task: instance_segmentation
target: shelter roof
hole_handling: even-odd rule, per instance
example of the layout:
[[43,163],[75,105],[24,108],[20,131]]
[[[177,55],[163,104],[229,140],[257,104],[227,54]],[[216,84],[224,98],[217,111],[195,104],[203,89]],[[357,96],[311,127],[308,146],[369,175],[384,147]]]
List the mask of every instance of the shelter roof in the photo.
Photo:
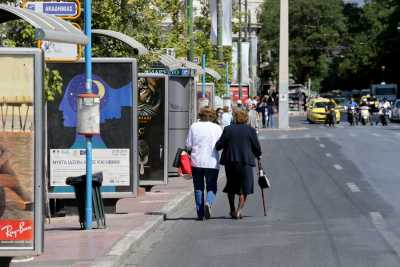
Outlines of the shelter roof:
[[122,33],[110,30],[98,29],[93,29],[92,32],[94,34],[104,35],[105,36],[114,38],[121,41],[134,49],[138,52],[138,55],[144,55],[149,53],[148,49],[141,43],[136,40],[132,37]]
[[0,4],[0,23],[21,19],[32,25],[36,30],[35,35],[35,39],[38,40],[54,41],[66,43],[86,44],[88,42],[88,38],[84,34],[83,32],[72,25],[71,23],[64,20],[53,15],[42,14],[30,10],[12,6],[3,4]]

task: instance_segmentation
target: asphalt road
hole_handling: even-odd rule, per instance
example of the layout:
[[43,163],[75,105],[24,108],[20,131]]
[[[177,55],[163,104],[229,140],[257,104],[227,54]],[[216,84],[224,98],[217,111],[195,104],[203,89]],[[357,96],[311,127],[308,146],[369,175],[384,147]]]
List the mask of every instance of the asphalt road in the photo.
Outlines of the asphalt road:
[[[204,266],[271,266],[319,267],[342,266],[355,267],[380,266],[385,267],[400,266],[400,193],[400,181],[398,153],[400,146],[400,125],[351,127],[344,123],[333,129],[318,125],[309,125],[302,119],[293,119],[292,126],[296,129],[288,131],[261,131],[259,137],[264,151],[263,164],[271,179],[272,189],[268,190],[268,217],[263,216],[261,198],[259,190],[249,198],[242,220],[231,220],[228,215],[228,205],[226,197],[223,193],[219,193],[216,205],[212,209],[213,219],[206,221],[195,221],[194,202],[185,203],[179,212],[170,218],[135,250],[124,266],[156,267],[161,266],[179,267]],[[221,190],[225,182],[221,179]]]

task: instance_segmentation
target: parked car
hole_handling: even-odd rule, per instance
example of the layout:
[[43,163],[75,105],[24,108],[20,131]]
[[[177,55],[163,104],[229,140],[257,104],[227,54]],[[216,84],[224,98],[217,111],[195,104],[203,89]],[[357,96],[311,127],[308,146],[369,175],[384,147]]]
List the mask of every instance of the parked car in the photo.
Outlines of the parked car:
[[326,121],[327,112],[326,111],[326,107],[331,107],[332,105],[335,110],[336,119],[336,123],[340,123],[340,110],[338,109],[336,104],[334,100],[332,100],[325,98],[314,98],[309,101],[308,105],[307,114],[307,120],[314,123],[325,123]]
[[398,100],[395,100],[394,104],[392,105],[391,114],[390,120],[393,121],[400,121],[400,99],[396,99]]

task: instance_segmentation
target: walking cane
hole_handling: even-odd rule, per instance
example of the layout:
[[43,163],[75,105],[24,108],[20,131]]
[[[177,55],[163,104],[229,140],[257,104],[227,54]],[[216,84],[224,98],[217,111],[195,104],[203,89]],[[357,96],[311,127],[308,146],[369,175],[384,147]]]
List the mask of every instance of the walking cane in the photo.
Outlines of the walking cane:
[[264,194],[264,190],[261,188],[260,187],[262,195],[263,208],[264,212],[264,216],[267,216],[266,209],[265,199]]
[[[264,216],[267,216],[266,210],[266,206],[264,192],[263,188],[262,188],[260,184],[260,188],[262,195],[262,201],[264,213]],[[261,174],[261,170],[262,170],[261,166],[260,159],[258,159],[258,165],[259,173],[259,177]]]

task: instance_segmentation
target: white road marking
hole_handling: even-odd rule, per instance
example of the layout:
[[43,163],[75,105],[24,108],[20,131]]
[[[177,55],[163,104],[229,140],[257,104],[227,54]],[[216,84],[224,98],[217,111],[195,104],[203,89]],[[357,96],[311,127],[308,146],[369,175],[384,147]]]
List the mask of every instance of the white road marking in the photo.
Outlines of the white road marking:
[[332,157],[332,154],[330,153],[325,153],[325,156],[328,157]]
[[257,137],[260,139],[258,140],[266,140],[266,136],[261,135]]
[[287,139],[288,137],[288,135],[283,135],[279,136],[279,139]]
[[380,137],[381,135],[377,133],[372,133],[373,136]]
[[329,138],[332,138],[333,136],[333,134],[328,133],[325,135]]
[[335,164],[333,165],[335,169],[339,170],[343,170],[343,167],[342,166],[338,164]]
[[315,140],[318,142],[320,142],[320,138],[319,137],[315,137]]
[[347,183],[347,185],[351,191],[352,192],[360,192],[360,190],[358,186],[354,183],[350,182],[351,183]]
[[312,136],[309,134],[305,134],[304,137],[306,138],[310,138]]
[[321,129],[326,128],[324,126],[320,125],[319,128]]
[[323,144],[320,144],[321,149],[322,148],[323,148],[327,147]]
[[353,133],[348,134],[352,137],[356,137],[357,135]]
[[370,216],[372,220],[373,225],[374,224],[378,231],[386,241],[392,248],[397,255],[400,256],[400,241],[394,233],[388,230],[386,223],[382,215],[378,212],[369,212]]

